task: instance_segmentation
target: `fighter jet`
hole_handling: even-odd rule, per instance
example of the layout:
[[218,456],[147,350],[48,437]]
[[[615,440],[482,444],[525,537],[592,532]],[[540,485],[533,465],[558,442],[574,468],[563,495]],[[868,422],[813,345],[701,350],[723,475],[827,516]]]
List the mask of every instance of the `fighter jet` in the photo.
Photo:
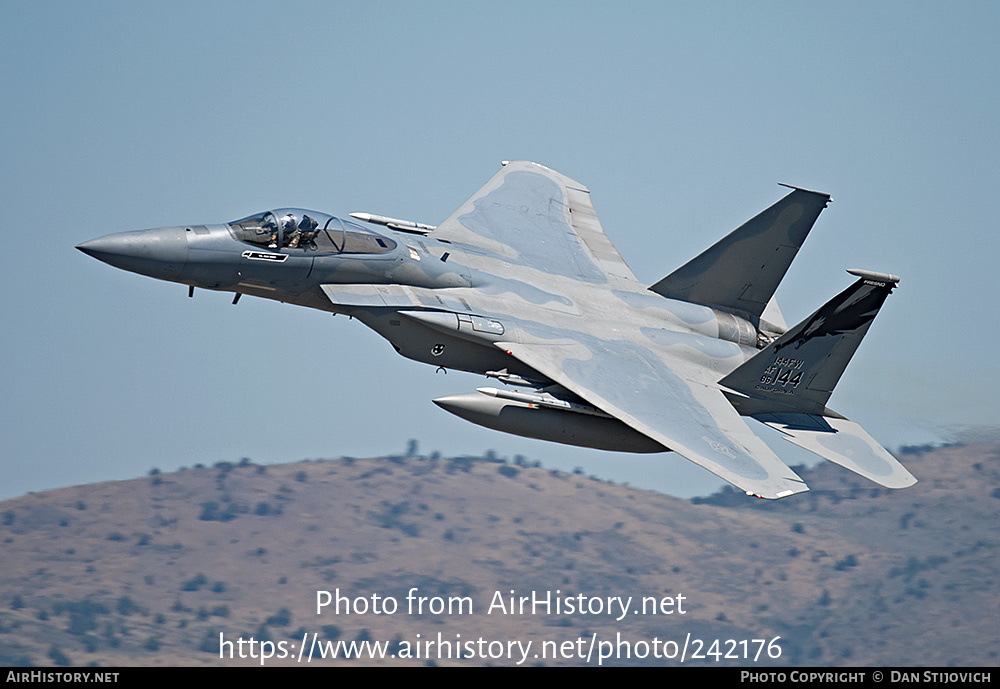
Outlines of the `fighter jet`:
[[352,219],[296,208],[274,209],[223,224],[178,226],[113,234],[79,244],[79,250],[118,268],[197,288],[245,294],[352,316],[388,340],[400,355],[426,364],[485,375],[498,385],[433,400],[438,406],[466,420],[498,431],[570,445],[637,453],[676,452],[754,496],[779,499],[809,488],[750,428],[747,419],[775,428],[793,443],[886,487],[903,488],[917,480],[858,424],[825,406],[847,365],[899,277],[865,270],[848,270],[858,279],[803,321],[788,330],[774,300],[775,291],[822,210],[832,201],[828,194],[797,188],[699,255],[649,287],[639,281],[604,232],[585,185],[532,162],[505,162],[497,174],[438,226],[365,213],[351,213]]

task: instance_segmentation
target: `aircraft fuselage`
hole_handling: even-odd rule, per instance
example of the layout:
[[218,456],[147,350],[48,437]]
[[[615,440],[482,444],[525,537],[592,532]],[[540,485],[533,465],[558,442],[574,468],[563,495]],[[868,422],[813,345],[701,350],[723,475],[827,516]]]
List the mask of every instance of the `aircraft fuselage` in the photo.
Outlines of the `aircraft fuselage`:
[[[392,231],[386,233],[395,247],[381,254],[342,254],[301,248],[254,246],[236,239],[228,224],[178,226],[118,233],[85,242],[77,248],[115,267],[196,288],[254,296],[355,317],[390,342],[400,355],[431,365],[483,374],[501,369],[539,381],[545,377],[510,359],[494,342],[515,337],[520,341],[531,341],[538,324],[566,318],[603,329],[652,329],[682,345],[689,339],[690,357],[702,363],[707,339],[718,340],[708,366],[716,375],[733,369],[757,350],[749,347],[757,331],[745,321],[741,332],[731,314],[665,298],[644,290],[635,290],[625,305],[616,298],[612,304],[601,304],[606,291],[597,288],[570,303],[537,297],[527,285],[504,286],[503,276],[488,274],[461,264],[462,247]],[[486,289],[497,294],[496,306],[504,304],[503,294],[511,292],[524,297],[517,314],[504,310],[432,317],[424,305],[406,307],[338,302],[328,297],[321,285],[381,285],[424,290]],[[500,330],[478,326],[482,318],[500,324]],[[454,303],[462,306],[461,296]]]
[[634,452],[674,450],[751,494],[780,499],[808,488],[748,426],[744,416],[778,429],[795,443],[890,488],[911,485],[915,479],[859,426],[824,406],[850,359],[898,277],[864,270],[849,270],[860,279],[789,331],[772,297],[830,195],[797,188],[655,284],[641,284],[602,229],[585,186],[548,168],[526,161],[509,162],[438,227],[365,213],[351,217],[387,228],[377,233],[351,220],[297,208],[267,210],[226,224],[181,226],[113,234],[78,245],[79,250],[121,269],[198,288],[253,296],[355,317],[390,342],[400,355],[438,367],[479,373],[518,390],[490,388],[434,399],[441,408],[475,423],[505,432],[567,444]]

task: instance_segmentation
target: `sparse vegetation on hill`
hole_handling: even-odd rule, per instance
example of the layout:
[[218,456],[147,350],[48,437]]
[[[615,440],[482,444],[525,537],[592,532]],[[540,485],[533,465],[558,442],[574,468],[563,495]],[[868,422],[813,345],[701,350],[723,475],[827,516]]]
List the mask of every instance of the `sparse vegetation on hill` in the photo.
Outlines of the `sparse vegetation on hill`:
[[[706,499],[687,501],[542,468],[522,458],[510,464],[496,457],[421,458],[414,442],[403,457],[317,461],[259,467],[246,460],[117,482],[74,487],[7,500],[0,507],[0,663],[11,665],[209,665],[259,661],[219,660],[219,637],[301,641],[304,634],[331,641],[386,640],[396,649],[420,637],[535,641],[622,637],[633,642],[657,639],[750,640],[779,638],[780,658],[761,658],[757,665],[995,665],[998,635],[997,520],[1000,506],[1000,445],[975,445],[907,450],[907,465],[921,482],[909,490],[886,491],[832,465],[795,469],[815,490],[780,501],[753,500],[728,489]],[[685,614],[643,614],[485,614],[495,595],[559,592],[564,596],[685,597]],[[413,588],[428,600],[470,600],[473,614],[435,610],[428,601],[418,614],[333,613],[329,608],[317,615],[317,591],[331,591],[373,607],[373,595],[404,604]],[[747,664],[709,656],[701,664]],[[435,660],[436,664],[481,664],[455,658]],[[630,657],[617,664],[663,661]]]

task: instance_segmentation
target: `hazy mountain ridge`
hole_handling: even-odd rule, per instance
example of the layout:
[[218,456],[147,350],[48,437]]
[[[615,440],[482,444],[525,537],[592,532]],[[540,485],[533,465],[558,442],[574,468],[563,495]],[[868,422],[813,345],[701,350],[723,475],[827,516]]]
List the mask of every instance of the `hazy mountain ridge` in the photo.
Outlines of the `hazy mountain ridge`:
[[[982,444],[907,453],[902,459],[921,482],[903,491],[880,489],[831,464],[798,470],[814,491],[779,501],[759,501],[726,491],[695,503],[574,475],[474,458],[434,459],[415,457],[318,461],[262,466],[232,464],[33,494],[0,503],[0,661],[9,664],[229,664],[218,657],[218,635],[294,640],[314,631],[329,639],[413,640],[434,637],[564,641],[596,633],[603,639],[685,639],[781,639],[779,665],[995,665],[998,634],[997,519],[1000,508],[1000,445]],[[560,591],[562,596],[685,596],[686,615],[556,615],[485,615],[494,594]],[[475,615],[316,615],[316,591],[338,589],[350,597],[393,596],[403,605],[410,587],[427,596],[471,596]],[[472,664],[484,661],[444,660],[445,664]]]

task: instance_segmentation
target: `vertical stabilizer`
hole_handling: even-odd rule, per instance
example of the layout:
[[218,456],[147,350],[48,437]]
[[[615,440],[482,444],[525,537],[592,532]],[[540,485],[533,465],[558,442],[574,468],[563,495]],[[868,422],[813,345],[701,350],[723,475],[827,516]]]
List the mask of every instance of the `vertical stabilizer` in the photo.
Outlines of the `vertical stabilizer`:
[[832,199],[828,194],[791,187],[794,191],[738,228],[697,257],[658,282],[648,289],[666,297],[720,308],[754,320],[759,319],[820,213]]
[[719,382],[723,386],[749,397],[737,405],[742,414],[754,414],[772,411],[790,411],[823,415],[830,395],[886,298],[899,281],[897,276],[866,271],[851,270],[859,279],[806,319],[791,329]]

